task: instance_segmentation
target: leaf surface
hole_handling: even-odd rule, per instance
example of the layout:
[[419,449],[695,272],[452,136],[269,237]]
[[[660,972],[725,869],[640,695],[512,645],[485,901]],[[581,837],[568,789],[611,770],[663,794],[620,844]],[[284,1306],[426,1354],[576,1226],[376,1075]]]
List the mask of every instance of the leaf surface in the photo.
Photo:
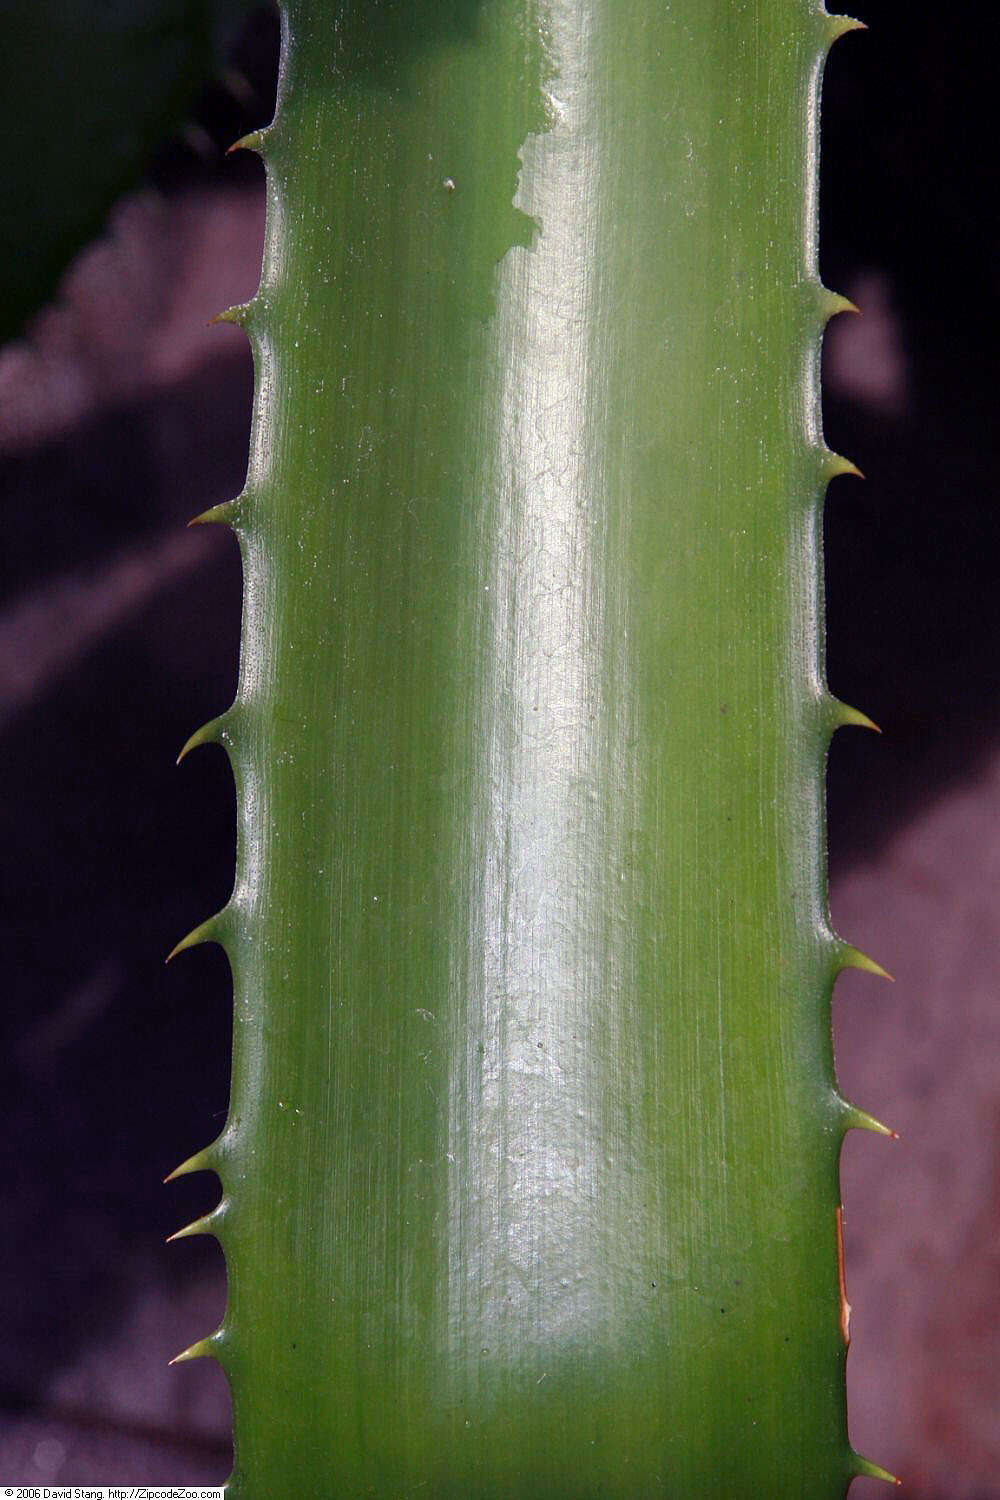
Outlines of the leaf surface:
[[435,1500],[841,1497],[859,1464],[846,1439],[837,1154],[853,1115],[836,1090],[829,1024],[834,975],[857,956],[829,930],[822,783],[829,736],[849,715],[823,685],[820,515],[826,481],[843,466],[822,443],[817,374],[822,327],[838,303],[817,281],[815,248],[816,119],[822,59],[841,26],[805,0],[661,5],[650,0],[501,0],[369,5],[288,0],[277,119],[258,143],[268,171],[268,230],[260,293],[240,311],[257,359],[257,395],[247,489],[226,513],[243,546],[246,595],[239,697],[212,734],[230,749],[241,814],[233,902],[197,936],[223,940],[236,976],[233,1095],[225,1134],[197,1163],[219,1171],[231,1298],[223,1329],[208,1344],[233,1381],[238,1497],[434,1495]]

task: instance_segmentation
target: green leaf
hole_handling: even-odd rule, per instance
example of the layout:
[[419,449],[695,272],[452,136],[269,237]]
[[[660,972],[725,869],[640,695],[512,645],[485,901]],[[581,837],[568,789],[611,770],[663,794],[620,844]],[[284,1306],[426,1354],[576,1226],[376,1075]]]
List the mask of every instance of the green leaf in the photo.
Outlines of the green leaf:
[[223,1136],[187,1167],[214,1167],[224,1193],[212,1225],[226,1251],[231,1294],[223,1328],[195,1351],[219,1357],[233,1383],[237,1497],[431,1496],[443,1500],[838,1497],[862,1468],[846,1433],[837,1155],[855,1115],[837,1094],[830,1034],[830,991],[839,968],[862,958],[829,929],[824,855],[824,764],[831,732],[859,716],[828,696],[822,671],[821,508],[826,481],[844,466],[822,443],[817,374],[822,327],[839,303],[818,282],[815,245],[816,120],[822,59],[842,24],[805,0],[718,5],[705,0],[505,0],[367,4],[288,0],[277,118],[257,143],[267,165],[268,221],[261,291],[238,317],[255,349],[257,391],[247,488],[226,514],[241,540],[247,588],[237,702],[205,735],[225,742],[236,774],[240,837],[232,902],[193,938],[224,942],[235,979],[234,1090]]

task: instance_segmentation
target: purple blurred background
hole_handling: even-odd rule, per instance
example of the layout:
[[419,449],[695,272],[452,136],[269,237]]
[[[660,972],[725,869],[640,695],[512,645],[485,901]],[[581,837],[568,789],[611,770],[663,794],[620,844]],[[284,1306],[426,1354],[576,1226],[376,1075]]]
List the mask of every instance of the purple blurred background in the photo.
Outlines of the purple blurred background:
[[[160,1186],[165,1172],[216,1134],[227,1105],[230,985],[224,958],[211,948],[164,970],[161,958],[177,938],[229,896],[234,796],[224,756],[208,750],[173,768],[187,733],[229,703],[235,684],[241,586],[235,542],[219,529],[184,530],[189,516],[239,491],[245,464],[252,373],[243,335],[206,319],[256,289],[263,217],[260,164],[243,154],[224,162],[225,145],[270,115],[277,28],[264,11],[244,29],[229,76],[197,101],[186,137],[161,149],[146,185],[114,209],[106,237],[82,254],[25,341],[0,349],[0,460],[6,557],[0,593],[0,732],[7,794],[2,812],[3,934],[8,960],[2,1173],[6,1255],[0,1291],[0,1483],[220,1483],[229,1471],[228,1391],[211,1361],[167,1369],[171,1355],[216,1324],[226,1300],[221,1254],[211,1240],[162,1241],[213,1201],[210,1179]],[[834,692],[873,714],[885,735],[838,735],[829,774],[832,905],[837,928],[893,970],[895,987],[853,974],[837,985],[835,1032],[844,1091],[901,1132],[900,1142],[850,1137],[844,1159],[848,1293],[854,1307],[849,1387],[854,1444],[902,1476],[912,1500],[984,1500],[1000,1494],[998,1295],[1000,1180],[998,965],[1000,845],[999,657],[994,626],[998,547],[992,262],[983,254],[976,141],[992,60],[974,25],[947,30],[932,10],[892,1],[856,7],[874,30],[842,41],[828,66],[823,147],[823,278],[863,306],[863,319],[839,318],[827,338],[827,437],[870,476],[865,486],[838,480],[827,500],[829,675]],[[859,1480],[851,1500],[886,1492]]]

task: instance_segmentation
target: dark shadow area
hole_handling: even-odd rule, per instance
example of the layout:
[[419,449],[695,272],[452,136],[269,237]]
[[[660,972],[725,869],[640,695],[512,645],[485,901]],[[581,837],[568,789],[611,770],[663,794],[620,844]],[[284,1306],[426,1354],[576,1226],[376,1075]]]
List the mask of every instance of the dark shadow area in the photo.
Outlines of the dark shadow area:
[[124,550],[149,544],[216,502],[220,492],[240,489],[247,460],[241,446],[247,427],[253,375],[248,356],[241,360],[217,360],[194,374],[183,388],[170,387],[136,409],[104,412],[62,440],[0,459],[0,470],[6,526],[4,566],[0,587],[0,609],[40,581],[67,575],[86,576]]
[[[232,878],[235,797],[225,756],[210,749],[175,769],[174,755],[193,728],[225,707],[235,688],[241,584],[238,548],[221,528],[184,532],[189,515],[238,491],[245,466],[249,373],[246,360],[215,364],[149,405],[103,417],[72,438],[7,465],[4,514],[11,564],[8,594],[30,594],[33,579],[44,599],[46,577],[82,580],[68,592],[64,666],[50,651],[1,726],[5,782],[17,791],[0,809],[3,881],[0,930],[11,968],[2,1020],[5,1150],[0,1161],[0,1194],[5,1205],[5,1268],[0,1284],[0,1406],[7,1416],[49,1412],[73,1434],[92,1415],[96,1433],[129,1423],[96,1397],[73,1416],[48,1394],[52,1376],[95,1342],[108,1341],[153,1285],[161,1286],[165,1314],[191,1278],[219,1279],[218,1252],[209,1240],[165,1248],[164,1237],[214,1202],[211,1179],[187,1179],[164,1189],[164,1174],[219,1131],[227,1108],[231,1013],[229,969],[220,950],[207,950],[165,971],[162,958],[180,935],[227,900]],[[74,609],[85,627],[115,581],[115,563],[125,548],[135,595],[78,656],[73,637]],[[154,1468],[161,1479],[186,1476],[186,1440],[222,1455],[198,1473],[225,1476],[225,1433],[199,1433],[196,1422]],[[151,1417],[120,1441],[161,1450],[170,1426]],[[154,1356],[159,1365],[208,1328],[185,1328]],[[162,463],[165,434],[174,458]]]
[[[834,872],[877,850],[890,834],[949,782],[975,768],[997,741],[1000,678],[995,626],[1000,534],[996,489],[998,435],[994,417],[995,305],[977,205],[982,199],[981,164],[970,145],[992,65],[971,26],[946,24],[932,8],[883,2],[854,7],[872,29],[846,37],[833,49],[825,80],[822,191],[822,264],[825,283],[852,296],[883,284],[899,368],[896,394],[872,380],[838,391],[826,380],[825,419],[829,444],[852,458],[868,477],[865,484],[838,480],[829,491],[826,518],[829,679],[834,692],[869,712],[885,731],[880,741],[858,733],[839,734],[831,758],[829,784],[830,843]],[[861,337],[874,311],[862,305]]]
[[[0,1284],[0,1399],[8,1410],[37,1403],[50,1371],[98,1331],[107,1337],[139,1288],[122,1285],[121,1269],[211,1204],[211,1182],[194,1178],[163,1189],[164,1173],[218,1132],[226,1112],[231,1025],[229,975],[218,949],[164,971],[163,957],[179,936],[229,897],[234,833],[234,795],[227,762],[211,750],[175,769],[176,750],[195,726],[227,705],[234,691],[241,583],[237,548],[228,534],[198,534],[185,564],[79,661],[48,673],[36,693],[6,724],[2,742],[6,784],[19,790],[0,810],[5,890],[0,925],[12,972],[3,1014],[3,1086],[6,1148],[0,1163],[0,1188],[5,1206],[5,1273]],[[141,462],[128,466],[115,451],[115,421],[99,422],[83,447],[99,470],[102,449],[120,478],[100,516],[117,543],[145,540],[154,558],[165,527],[180,530],[191,508],[238,488],[247,430],[241,400],[235,400],[228,435],[216,404],[212,442],[189,453],[189,481],[162,509],[151,503],[142,524],[112,526],[108,515],[144,488]],[[59,451],[34,456],[34,476],[84,512],[93,501],[86,463],[75,487]],[[205,395],[196,383],[172,395],[196,430]],[[207,1242],[184,1250],[188,1270],[213,1259]],[[159,1273],[172,1280],[181,1274],[177,1254],[162,1252]],[[196,454],[212,455],[199,495]],[[238,395],[246,373],[229,370],[229,388]],[[7,509],[9,531],[26,510]],[[141,429],[142,411],[124,418]]]
[[[215,1326],[224,1311],[224,1271],[216,1242],[202,1237],[167,1246],[165,1237],[215,1203],[218,1184],[205,1175],[162,1186],[167,1171],[217,1134],[227,1114],[232,985],[222,950],[207,948],[165,970],[163,959],[177,938],[228,899],[232,881],[235,794],[225,756],[211,748],[175,768],[176,753],[193,729],[228,705],[235,689],[241,601],[239,548],[223,528],[184,529],[191,516],[238,493],[245,475],[253,369],[244,342],[176,348],[169,378],[149,339],[183,319],[190,279],[218,228],[176,240],[191,264],[173,266],[167,247],[128,284],[156,229],[155,214],[112,226],[115,254],[65,286],[66,326],[46,330],[49,387],[62,396],[72,349],[122,310],[136,323],[127,349],[138,387],[133,399],[109,401],[99,388],[102,354],[91,354],[66,408],[84,414],[72,430],[26,446],[18,434],[0,458],[5,564],[0,581],[0,746],[8,795],[0,808],[0,932],[10,958],[2,1030],[4,1273],[0,1283],[0,1446],[4,1479],[16,1482],[222,1482],[230,1466],[225,1376],[209,1361],[168,1371],[167,1360]],[[184,132],[161,147],[151,166],[146,198],[165,209],[213,201],[220,224],[248,222],[232,208],[262,194],[261,164],[247,153],[225,158],[228,144],[273,113],[277,25],[273,11],[260,8],[245,26],[226,73],[206,88]],[[144,289],[149,277],[159,278],[153,307]]]

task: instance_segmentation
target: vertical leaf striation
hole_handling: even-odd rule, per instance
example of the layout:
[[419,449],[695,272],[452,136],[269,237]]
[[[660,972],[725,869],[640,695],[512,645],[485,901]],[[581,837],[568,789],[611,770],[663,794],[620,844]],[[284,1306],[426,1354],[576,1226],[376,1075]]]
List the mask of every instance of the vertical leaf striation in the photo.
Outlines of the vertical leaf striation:
[[805,0],[408,0],[287,0],[277,116],[251,143],[266,161],[268,217],[261,285],[252,303],[226,314],[247,328],[258,371],[250,461],[244,493],[204,519],[229,521],[243,548],[245,595],[240,684],[233,708],[192,740],[221,739],[233,762],[240,817],[233,899],[187,941],[221,940],[234,970],[235,1011],[232,1104],[222,1137],[180,1170],[215,1169],[224,1187],[219,1209],[196,1225],[223,1241],[231,1289],[223,1328],[190,1352],[217,1356],[234,1387],[235,1497],[383,1497],[424,1489],[439,1500],[840,1496],[866,1464],[849,1448],[844,1401],[845,1319],[838,1263],[838,1153],[846,1128],[875,1123],[838,1096],[831,1045],[830,992],[841,967],[872,964],[830,930],[825,879],[823,780],[828,741],[839,723],[868,722],[825,689],[821,614],[821,512],[827,480],[852,468],[822,442],[817,370],[824,322],[847,304],[819,284],[815,250],[818,92],[827,47],[850,23]]

